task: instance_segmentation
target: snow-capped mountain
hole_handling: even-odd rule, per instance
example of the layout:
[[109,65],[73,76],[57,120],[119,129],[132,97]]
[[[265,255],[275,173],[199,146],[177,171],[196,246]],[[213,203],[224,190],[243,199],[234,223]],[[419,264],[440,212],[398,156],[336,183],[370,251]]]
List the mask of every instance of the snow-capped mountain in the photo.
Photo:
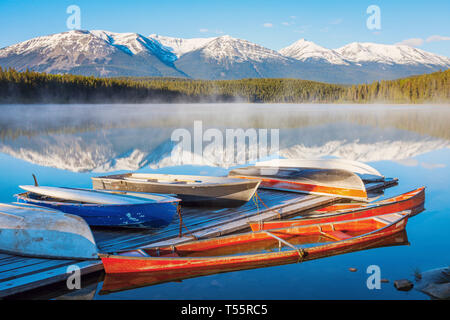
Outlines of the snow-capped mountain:
[[140,75],[155,76],[186,76],[172,65],[177,57],[168,50],[160,46],[158,42],[135,33],[115,33],[104,31],[84,31],[76,30],[32,39],[0,50],[0,66],[13,67],[19,70],[31,69],[42,72],[55,73],[68,73],[101,76],[136,76]]
[[202,47],[212,40],[216,39],[216,37],[206,38],[193,38],[187,39],[170,37],[153,34],[148,37],[159,42],[164,48],[168,50],[174,54],[179,58],[186,53],[196,50]]
[[402,45],[391,45],[368,43],[352,43],[337,49],[328,49],[309,41],[302,39],[277,52],[246,40],[234,38],[227,35],[219,37],[186,39],[169,37],[154,34],[147,37],[136,33],[116,33],[102,30],[84,31],[79,30],[39,37],[1,49],[0,50],[0,67],[12,67],[20,71],[27,69],[51,73],[67,73],[100,76],[161,76],[209,79],[276,78],[297,78],[336,83],[358,83],[384,79],[385,80],[432,72],[450,67],[450,59],[415,48]]
[[298,77],[298,62],[275,51],[242,39],[237,39],[227,35],[213,39],[197,49],[186,53],[174,64],[179,68],[194,78],[209,79],[228,79],[251,78],[290,77]]
[[427,52],[419,49],[404,45],[392,45],[369,43],[361,43],[355,42],[334,50],[348,61],[358,63],[365,63],[369,62],[392,65],[396,64],[407,65],[424,65],[450,67],[450,59],[446,57]]
[[280,50],[279,52],[285,56],[291,57],[298,60],[303,61],[308,61],[327,62],[331,64],[343,65],[347,65],[349,64],[339,53],[334,50],[325,48],[305,39],[300,39],[291,45]]

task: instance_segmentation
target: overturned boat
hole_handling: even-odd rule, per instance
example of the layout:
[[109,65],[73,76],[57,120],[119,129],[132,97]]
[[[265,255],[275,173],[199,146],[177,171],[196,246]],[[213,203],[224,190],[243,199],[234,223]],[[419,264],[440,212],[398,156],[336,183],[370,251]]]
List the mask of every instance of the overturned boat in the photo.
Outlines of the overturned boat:
[[228,175],[229,177],[238,178],[246,180],[261,180],[260,188],[305,193],[348,198],[361,201],[367,201],[367,194],[365,185],[359,176],[352,172],[338,169],[322,169],[279,167],[250,166],[231,170]]
[[35,186],[19,186],[27,192],[16,195],[18,202],[28,203],[55,209],[82,217],[89,225],[96,226],[127,227],[138,228],[142,227],[147,228],[159,228],[169,225],[177,212],[177,207],[179,199],[165,195],[149,194],[139,196],[135,194],[105,192],[88,189],[57,187]]
[[86,222],[80,217],[54,210],[31,205],[19,204],[0,204],[0,251],[10,254],[45,258],[62,259],[75,259],[79,260],[98,259],[97,248],[94,238],[90,229]]
[[92,178],[93,186],[94,189],[103,189],[168,194],[174,194],[181,199],[183,205],[196,205],[213,206],[230,207],[239,206],[247,202],[251,199],[259,185],[259,180],[249,181],[245,181],[238,179],[223,177],[200,176],[184,175],[158,174],[134,173],[126,173]]
[[363,181],[370,182],[374,182],[383,181],[385,178],[378,170],[362,162],[344,159],[273,159],[266,161],[256,162],[255,166],[264,167],[286,167],[318,169],[338,169],[352,172],[360,176]]

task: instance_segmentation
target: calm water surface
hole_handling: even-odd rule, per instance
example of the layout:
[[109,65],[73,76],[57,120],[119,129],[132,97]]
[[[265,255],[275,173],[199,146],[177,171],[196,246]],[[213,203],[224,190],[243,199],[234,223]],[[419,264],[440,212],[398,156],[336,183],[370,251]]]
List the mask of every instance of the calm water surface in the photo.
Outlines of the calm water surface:
[[[192,132],[195,119],[201,121],[203,129],[215,128],[225,133],[225,129],[279,129],[279,155],[291,158],[339,157],[367,162],[386,176],[399,178],[399,185],[386,190],[382,199],[426,185],[426,211],[410,220],[407,227],[408,245],[379,248],[297,264],[212,275],[151,286],[104,295],[99,294],[102,281],[88,288],[95,299],[429,299],[426,295],[414,289],[408,292],[398,292],[393,286],[393,280],[405,278],[413,280],[415,270],[423,271],[450,265],[450,256],[448,231],[450,227],[449,167],[450,161],[450,106],[406,106],[282,105],[217,104],[213,105],[56,105],[0,105],[0,202],[12,202],[14,194],[20,191],[18,184],[32,184],[31,173],[37,174],[40,184],[79,187],[91,187],[90,177],[105,173],[117,173],[127,171],[225,175],[229,167],[221,162],[221,155],[204,145],[204,165],[187,164],[176,167],[170,156],[175,144],[171,140],[171,133],[178,128],[184,128]],[[369,290],[366,285],[367,275],[366,270],[369,265],[379,265],[383,278],[389,279],[391,283],[383,283],[381,290]],[[348,272],[349,267],[358,268],[357,272]]]

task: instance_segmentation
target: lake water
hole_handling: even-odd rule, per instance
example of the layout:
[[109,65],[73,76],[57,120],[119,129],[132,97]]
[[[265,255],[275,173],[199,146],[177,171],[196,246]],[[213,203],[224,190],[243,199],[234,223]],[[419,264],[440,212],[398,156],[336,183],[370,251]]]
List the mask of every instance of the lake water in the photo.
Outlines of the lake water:
[[[429,299],[426,295],[414,289],[408,292],[397,291],[392,284],[394,280],[406,278],[414,280],[414,272],[449,266],[450,256],[448,231],[450,227],[449,167],[450,163],[450,106],[281,105],[214,104],[205,105],[0,105],[0,202],[12,202],[20,184],[32,184],[32,173],[36,174],[41,185],[91,187],[90,177],[105,173],[116,173],[128,171],[223,175],[236,163],[224,161],[223,154],[206,142],[202,143],[203,157],[201,164],[187,153],[181,166],[173,156],[177,144],[172,140],[174,132],[190,132],[193,146],[196,137],[194,124],[201,125],[203,135],[209,129],[222,134],[226,150],[226,129],[254,129],[259,138],[267,132],[268,144],[278,139],[278,155],[290,158],[338,157],[366,162],[386,176],[399,178],[399,185],[386,190],[382,199],[426,185],[426,210],[409,221],[407,228],[408,245],[386,247],[351,253],[303,263],[205,276],[103,295],[99,294],[102,281],[91,287],[94,299]],[[368,276],[366,270],[369,265],[380,266],[382,278],[390,279],[378,290],[368,290],[366,283]],[[258,143],[259,152],[270,158],[276,148],[262,150]],[[245,151],[245,146],[237,146],[237,153]],[[357,268],[357,272],[348,272],[350,267]],[[250,143],[248,153],[255,146]]]

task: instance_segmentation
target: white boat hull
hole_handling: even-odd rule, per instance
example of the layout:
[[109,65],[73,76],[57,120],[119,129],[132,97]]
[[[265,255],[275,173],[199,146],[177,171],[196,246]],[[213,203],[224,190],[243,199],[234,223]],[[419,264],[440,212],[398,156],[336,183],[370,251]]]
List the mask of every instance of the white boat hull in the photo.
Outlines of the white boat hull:
[[81,260],[98,259],[97,250],[94,238],[90,229],[86,222],[80,217],[36,206],[24,205],[0,204],[0,251],[16,255],[58,259],[72,259]]
[[329,169],[337,169],[349,171],[359,175],[364,181],[384,181],[384,176],[374,168],[364,163],[356,161],[343,159],[273,159],[266,161],[256,162],[255,166],[262,167],[287,167],[306,168]]

